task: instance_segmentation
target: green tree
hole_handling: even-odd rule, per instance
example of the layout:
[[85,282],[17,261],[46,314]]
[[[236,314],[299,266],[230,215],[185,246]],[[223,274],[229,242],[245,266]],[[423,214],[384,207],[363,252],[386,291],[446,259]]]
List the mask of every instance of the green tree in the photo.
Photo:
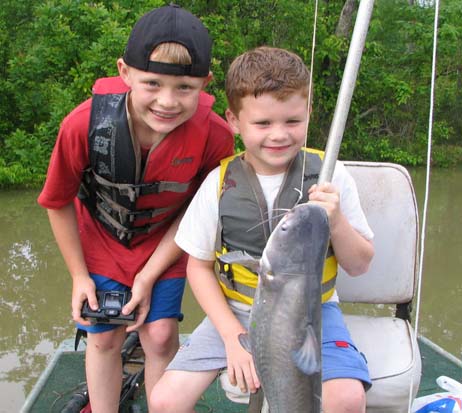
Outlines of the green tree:
[[61,120],[77,104],[90,96],[92,83],[98,77],[116,75],[116,59],[121,56],[131,27],[142,13],[160,5],[161,1],[143,4],[141,9],[139,2],[97,3],[89,1],[59,0],[52,0],[45,3],[38,2],[31,11],[33,17],[25,21],[21,36],[14,39],[9,38],[8,64],[5,83],[6,90],[11,91],[8,102],[15,110],[9,114],[15,121],[6,132],[3,142],[4,155],[0,160],[0,181],[5,185],[14,185],[22,183],[36,184],[43,181],[49,157]]
[[[60,122],[73,107],[90,96],[93,82],[99,77],[116,75],[116,59],[120,57],[132,26],[143,13],[168,2],[164,0],[137,1],[131,0],[47,0],[5,2],[0,9],[0,85],[2,92],[0,105],[0,185],[36,185],[42,183]],[[413,165],[424,163],[426,150],[434,9],[404,0],[376,0],[374,10],[341,149],[341,158],[393,161]],[[246,50],[261,45],[284,47],[297,53],[309,64],[311,57],[312,30],[314,17],[314,3],[298,0],[177,0],[178,3],[200,17],[208,28],[214,40],[212,70],[215,77],[208,90],[216,97],[215,110],[222,115],[226,107],[224,88],[225,73],[234,57]],[[462,131],[462,49],[462,3],[458,0],[446,0],[440,7],[437,78],[433,135],[434,143],[433,161],[440,166],[462,161],[462,145],[459,138]],[[310,123],[309,144],[318,148],[324,148],[332,119],[345,64],[358,0],[323,0],[319,4],[313,74],[314,82],[314,107]]]

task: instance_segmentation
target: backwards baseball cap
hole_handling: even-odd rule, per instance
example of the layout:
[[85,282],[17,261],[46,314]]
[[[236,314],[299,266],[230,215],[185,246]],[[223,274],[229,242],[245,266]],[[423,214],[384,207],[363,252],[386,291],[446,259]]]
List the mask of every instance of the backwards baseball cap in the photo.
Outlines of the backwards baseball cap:
[[[204,77],[208,75],[210,68],[212,41],[206,28],[199,19],[179,6],[170,3],[170,5],[155,9],[142,16],[132,29],[123,57],[126,64],[143,71],[172,75],[199,77]],[[151,61],[150,56],[155,48],[162,43],[171,42],[182,44],[188,51],[192,61],[192,65],[186,65]]]

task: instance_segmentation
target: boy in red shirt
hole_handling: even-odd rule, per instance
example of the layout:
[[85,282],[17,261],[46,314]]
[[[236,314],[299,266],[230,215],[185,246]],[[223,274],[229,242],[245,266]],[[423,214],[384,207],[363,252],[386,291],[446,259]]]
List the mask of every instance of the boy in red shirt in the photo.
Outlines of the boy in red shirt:
[[[117,62],[120,77],[100,79],[95,83],[92,97],[73,110],[63,121],[51,159],[46,182],[38,200],[39,204],[48,209],[49,218],[57,242],[73,280],[72,317],[79,327],[87,330],[86,371],[91,404],[93,412],[117,412],[122,379],[120,351],[127,331],[138,329],[146,358],[145,382],[147,395],[178,348],[178,320],[181,316],[181,302],[185,281],[185,257],[173,240],[183,210],[208,172],[233,151],[232,133],[224,121],[211,110],[214,98],[201,90],[210,82],[211,38],[198,18],[178,6],[170,5],[152,11],[143,16],[133,28],[123,56]],[[137,310],[136,323],[128,328],[111,324],[92,324],[80,316],[83,303],[87,299],[92,310],[99,309],[95,290],[129,290],[133,296],[123,309],[124,314]]]

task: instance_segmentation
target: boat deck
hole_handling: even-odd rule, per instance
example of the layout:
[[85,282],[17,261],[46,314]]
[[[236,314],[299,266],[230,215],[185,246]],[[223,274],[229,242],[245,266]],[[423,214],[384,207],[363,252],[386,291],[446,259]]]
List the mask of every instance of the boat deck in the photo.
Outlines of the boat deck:
[[462,381],[462,361],[451,355],[429,340],[423,337],[419,338],[419,345],[422,361],[422,376],[419,388],[418,397],[424,396],[430,394],[440,392],[444,392],[436,383],[436,378],[442,375],[450,377],[458,381]]
[[[73,351],[72,340],[63,344],[29,396],[22,410],[23,413],[61,412],[62,408],[73,394],[78,391],[85,379],[84,366],[84,351]],[[462,362],[423,337],[419,342],[422,359],[423,373],[418,395],[421,396],[442,391],[437,385],[435,379],[443,374],[459,381],[462,377]],[[195,408],[198,413],[207,412],[234,413],[247,412],[247,406],[234,403],[228,400],[221,388],[220,384],[216,381],[209,388]],[[139,389],[136,394],[135,400],[129,400],[120,411],[125,412],[147,411],[144,389]]]

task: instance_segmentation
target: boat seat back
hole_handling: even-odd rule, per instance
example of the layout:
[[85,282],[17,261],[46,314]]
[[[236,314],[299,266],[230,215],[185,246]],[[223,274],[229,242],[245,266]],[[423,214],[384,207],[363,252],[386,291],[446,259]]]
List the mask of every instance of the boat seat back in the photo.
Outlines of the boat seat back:
[[421,367],[420,355],[414,331],[409,321],[390,314],[383,315],[377,306],[368,306],[364,304],[378,304],[386,310],[390,304],[406,304],[413,300],[418,269],[418,211],[412,181],[406,169],[395,163],[343,162],[356,182],[362,207],[373,231],[375,254],[368,271],[359,277],[350,277],[339,267],[337,289],[341,303],[360,303],[365,305],[342,305],[345,315],[345,320],[357,347],[366,357],[373,385],[367,393],[367,413],[403,413],[408,411],[409,393],[412,388],[412,399],[417,392],[420,381]]
[[418,213],[416,201],[411,179],[405,168],[397,164],[362,162],[344,162],[348,170],[355,180],[358,188],[362,208],[374,233],[374,240],[375,254],[367,273],[359,277],[348,277],[340,267],[337,285],[339,296],[342,302],[389,304],[404,303],[410,301],[414,294],[417,270],[417,262],[416,255],[418,247]]

